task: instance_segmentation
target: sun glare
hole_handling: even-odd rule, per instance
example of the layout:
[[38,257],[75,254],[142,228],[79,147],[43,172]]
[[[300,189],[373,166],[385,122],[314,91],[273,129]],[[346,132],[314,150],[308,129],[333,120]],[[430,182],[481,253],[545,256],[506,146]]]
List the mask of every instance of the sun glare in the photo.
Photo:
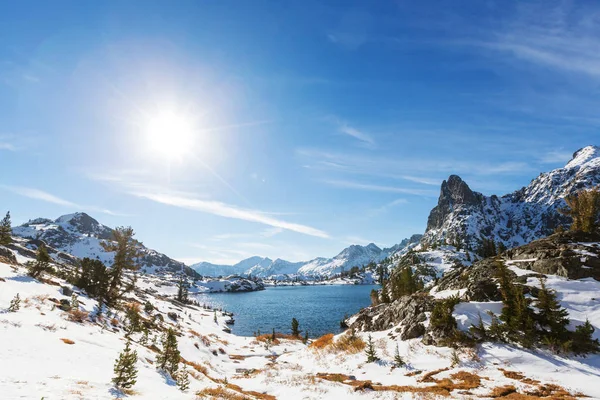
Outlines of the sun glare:
[[192,123],[186,116],[169,111],[163,111],[150,118],[147,127],[147,139],[152,151],[169,158],[176,158],[181,157],[191,150],[194,136]]

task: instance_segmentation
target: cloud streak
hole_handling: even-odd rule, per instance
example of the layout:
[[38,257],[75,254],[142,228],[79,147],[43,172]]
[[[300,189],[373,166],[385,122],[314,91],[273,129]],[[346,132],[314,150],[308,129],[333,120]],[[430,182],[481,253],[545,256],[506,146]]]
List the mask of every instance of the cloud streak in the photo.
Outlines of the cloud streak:
[[365,184],[357,182],[344,180],[323,180],[323,182],[332,186],[342,188],[359,190],[380,192],[399,193],[415,195],[436,197],[437,191],[421,189],[405,188],[390,186],[369,184]]
[[260,211],[240,208],[217,201],[203,200],[186,196],[179,194],[132,191],[132,195],[159,203],[172,206],[211,214],[228,218],[236,219],[260,223],[266,225],[312,236],[323,238],[330,238],[326,232],[312,227],[300,224],[288,222],[271,217]]
[[78,209],[102,213],[115,216],[127,216],[126,214],[122,214],[110,211],[110,210],[99,207],[81,205],[59,197],[52,194],[35,188],[1,185],[0,187],[6,190],[24,197],[42,201],[53,204],[74,209]]
[[369,135],[361,131],[346,124],[342,124],[339,128],[340,132],[352,137],[364,143],[366,147],[375,148],[375,142],[373,138]]

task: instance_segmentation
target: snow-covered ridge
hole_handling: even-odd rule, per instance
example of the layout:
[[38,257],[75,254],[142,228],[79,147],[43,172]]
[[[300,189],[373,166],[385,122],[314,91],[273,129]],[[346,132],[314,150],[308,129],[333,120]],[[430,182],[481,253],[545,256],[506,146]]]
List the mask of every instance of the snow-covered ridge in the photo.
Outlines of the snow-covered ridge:
[[[101,245],[102,241],[111,240],[113,229],[100,223],[86,213],[80,212],[61,216],[55,220],[43,218],[38,218],[16,227],[12,227],[13,235],[19,237],[27,239],[43,240],[48,245],[58,250],[76,257],[98,259],[108,265],[112,263],[114,254],[103,249]],[[159,272],[160,270],[177,271],[184,269],[190,274],[196,273],[181,263],[155,250],[147,248],[139,242],[139,249],[142,254],[139,260],[142,267],[142,272]]]
[[488,196],[472,191],[460,177],[454,175],[442,183],[441,194],[437,205],[430,213],[423,243],[437,243],[445,241],[452,244],[459,243],[476,249],[482,237],[503,243],[507,247],[515,247],[549,235],[560,225],[568,224],[568,219],[557,211],[565,205],[564,198],[582,189],[591,188],[600,185],[600,147],[588,146],[574,153],[572,160],[565,167],[541,174],[526,187],[501,197],[494,195]]

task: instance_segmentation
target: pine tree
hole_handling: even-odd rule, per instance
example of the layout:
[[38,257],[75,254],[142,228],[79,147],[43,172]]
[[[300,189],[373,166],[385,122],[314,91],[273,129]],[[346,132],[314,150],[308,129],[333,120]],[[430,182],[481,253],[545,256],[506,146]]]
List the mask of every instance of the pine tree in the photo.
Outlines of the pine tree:
[[176,378],[177,385],[182,392],[184,392],[188,389],[190,384],[189,375],[188,369],[184,366],[182,370],[177,374],[177,380]]
[[582,325],[577,326],[576,330],[572,334],[572,343],[571,347],[573,352],[579,355],[583,355],[591,353],[600,353],[600,342],[598,339],[594,339],[593,336],[595,329],[589,321],[590,320],[586,320],[586,322]]
[[274,341],[276,340],[276,335],[275,328],[272,328],[272,331],[271,340]]
[[565,201],[568,206],[564,209],[559,210],[562,214],[571,217],[572,221],[571,228],[572,231],[580,231],[589,233],[595,231],[598,227],[598,219],[600,215],[600,190],[597,188],[589,190],[583,190],[566,197]]
[[472,334],[478,339],[481,341],[485,341],[486,340],[488,336],[487,331],[484,324],[482,319],[481,314],[479,314],[478,323],[477,325],[471,325],[470,329],[469,329]]
[[292,335],[296,337],[299,337],[301,332],[301,330],[299,330],[299,323],[297,319],[296,318],[292,318],[291,327]]
[[135,271],[139,269],[137,258],[141,255],[138,246],[138,242],[133,238],[134,232],[131,227],[118,227],[113,232],[113,242],[102,242],[101,245],[105,251],[115,253],[114,260],[111,268],[108,272],[109,278],[108,288],[104,300],[107,306],[113,306],[127,293],[131,291],[135,288],[135,276],[131,283],[125,284],[124,280],[126,271]]
[[178,349],[177,338],[173,329],[169,328],[162,341],[162,349],[156,360],[157,368],[165,371],[170,374],[171,377],[174,377],[179,367],[180,357],[180,353]]
[[8,310],[8,312],[15,312],[19,310],[20,308],[20,297],[18,292],[15,297],[11,300]]
[[177,285],[178,289],[177,296],[177,300],[183,303],[187,303],[188,301],[189,288],[189,284],[186,277],[182,274],[181,274]]
[[0,222],[0,245],[6,246],[12,243],[12,235],[11,237],[12,231],[11,226],[10,211],[8,211],[5,216]]
[[84,290],[90,297],[101,300],[105,298],[108,290],[109,278],[109,272],[104,264],[100,260],[87,258],[83,258],[79,263],[78,268],[78,274],[75,278],[73,283],[78,287]]
[[51,271],[50,263],[51,259],[43,242],[38,246],[36,253],[36,261],[28,264],[28,272],[30,276],[36,279],[41,278],[44,272],[48,272]]
[[303,340],[303,344],[307,344],[309,339],[308,332],[308,330],[306,330],[305,333]]
[[561,307],[559,302],[556,297],[556,293],[546,287],[545,278],[540,278],[540,290],[537,299],[534,304],[538,311],[535,317],[542,331],[541,333],[543,342],[556,352],[564,342],[568,341],[568,332],[567,327],[569,323],[568,311]]
[[214,314],[214,322],[217,323],[218,323],[217,317],[217,313],[215,309]]
[[128,389],[135,385],[137,377],[137,370],[136,366],[137,358],[137,352],[130,349],[130,342],[127,340],[126,346],[123,352],[119,354],[119,356],[115,363],[114,370],[115,375],[112,381],[118,389]]
[[400,355],[398,346],[396,346],[394,358],[394,365],[397,369],[398,368],[405,366],[406,364]]
[[378,361],[379,359],[376,353],[376,352],[372,339],[371,335],[369,335],[368,338],[367,347],[365,353],[367,357],[367,363],[370,363]]

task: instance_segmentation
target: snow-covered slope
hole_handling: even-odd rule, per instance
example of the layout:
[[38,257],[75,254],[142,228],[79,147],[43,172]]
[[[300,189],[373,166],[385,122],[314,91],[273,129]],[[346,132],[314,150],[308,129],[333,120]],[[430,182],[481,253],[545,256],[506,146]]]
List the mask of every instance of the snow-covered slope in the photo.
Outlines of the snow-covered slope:
[[333,258],[318,257],[309,261],[297,262],[291,262],[280,259],[273,260],[261,257],[251,257],[232,266],[218,265],[203,262],[190,266],[202,275],[215,276],[234,274],[250,275],[261,277],[272,277],[284,275],[298,275],[304,277],[314,277],[318,276],[329,277],[338,274],[343,270],[347,271],[356,266],[361,267],[372,262],[379,262],[393,254],[399,253],[416,244],[420,239],[422,235],[415,235],[390,248],[382,249],[372,243],[366,246],[352,245],[345,249]]
[[565,167],[541,174],[527,186],[513,193],[500,197],[493,195],[488,197],[473,191],[469,187],[460,177],[453,175],[443,182],[438,204],[430,213],[426,231],[423,239],[424,243],[438,243],[445,240],[451,244],[458,243],[476,248],[483,237],[502,243],[508,247],[518,246],[549,235],[560,225],[568,224],[568,219],[557,211],[565,205],[564,198],[582,189],[595,187],[600,184],[600,147],[588,146],[576,152],[571,160]]
[[[62,216],[54,220],[42,218],[35,219],[16,227],[12,228],[14,236],[29,239],[42,240],[48,245],[62,252],[81,258],[87,257],[100,260],[109,266],[113,260],[113,253],[105,252],[100,243],[111,239],[113,231],[110,227],[100,224],[97,220],[82,212]],[[139,248],[142,254],[139,260],[143,271],[156,272],[163,270],[175,271],[186,270],[188,274],[195,274],[195,272],[187,267],[182,263],[154,250],[150,249],[139,243]]]

